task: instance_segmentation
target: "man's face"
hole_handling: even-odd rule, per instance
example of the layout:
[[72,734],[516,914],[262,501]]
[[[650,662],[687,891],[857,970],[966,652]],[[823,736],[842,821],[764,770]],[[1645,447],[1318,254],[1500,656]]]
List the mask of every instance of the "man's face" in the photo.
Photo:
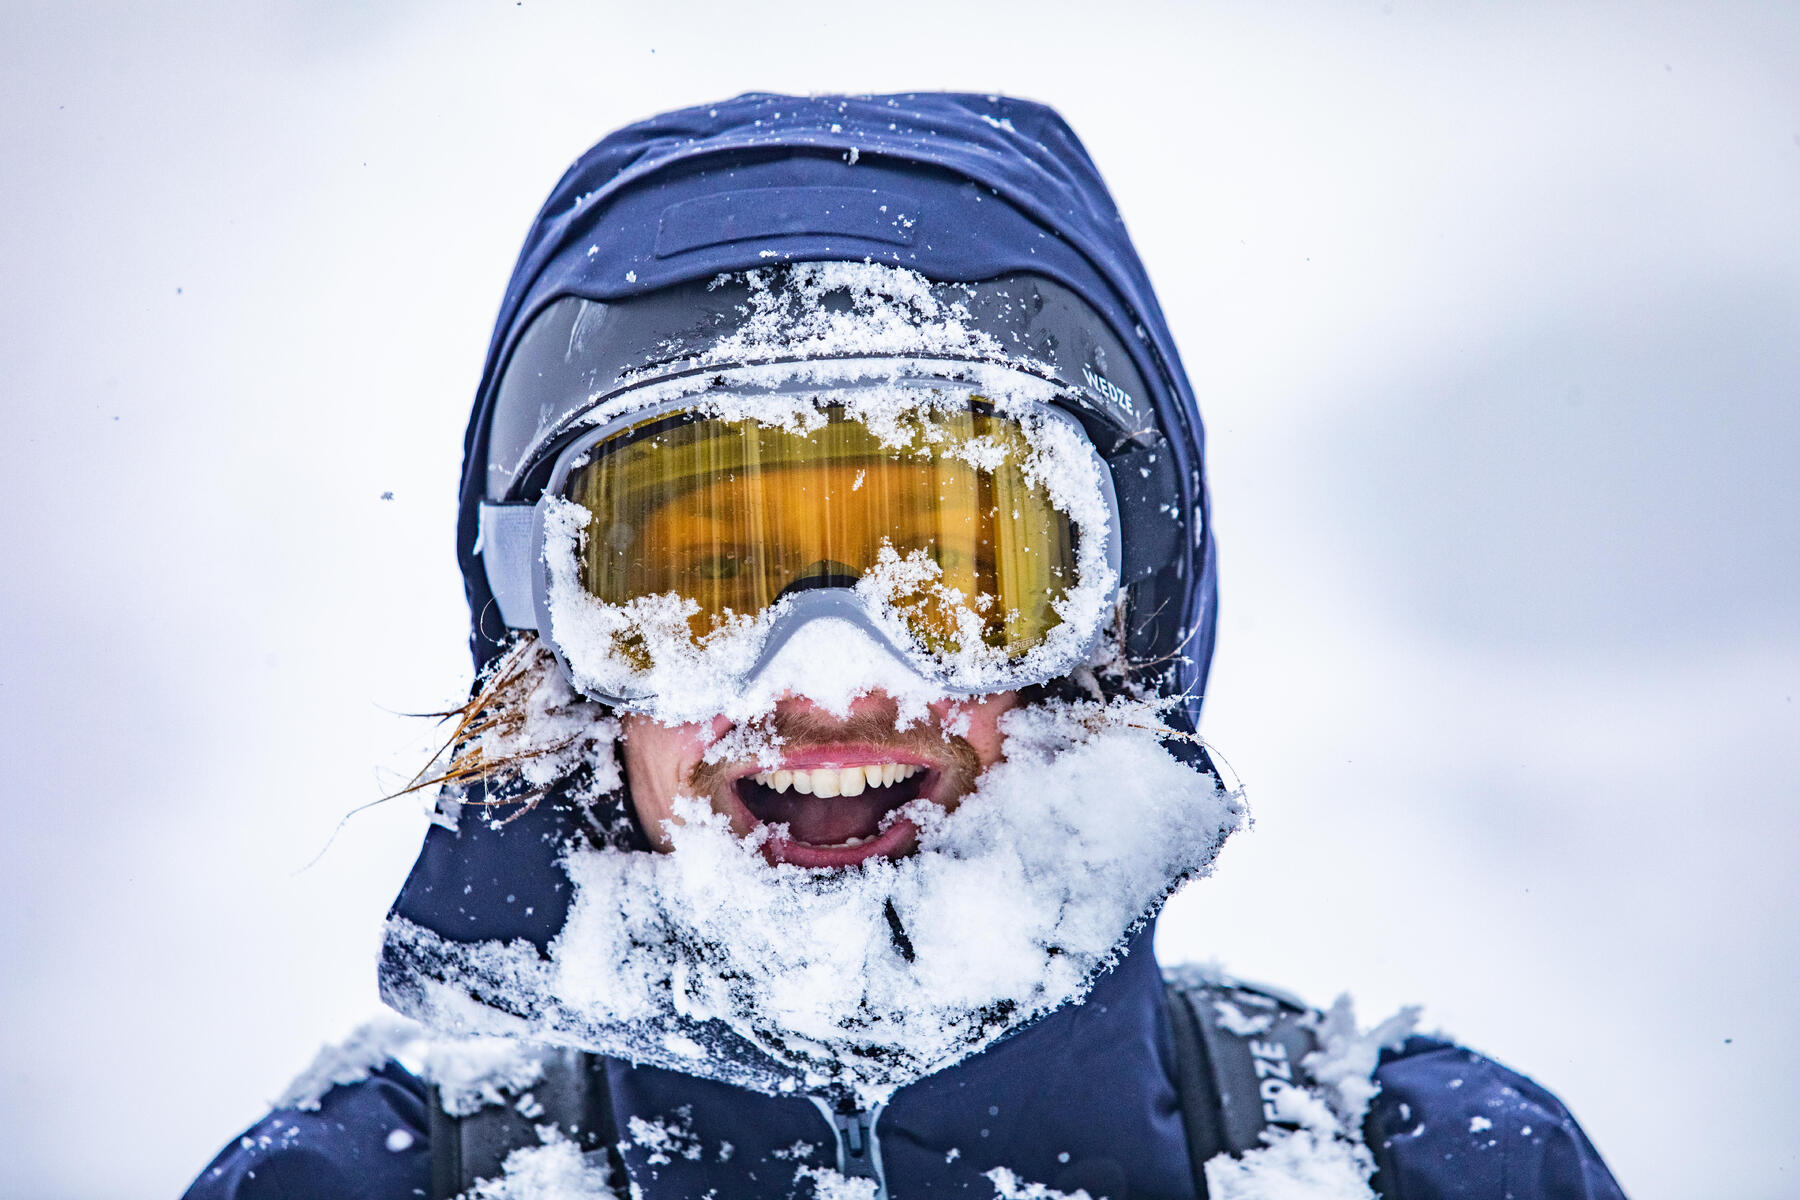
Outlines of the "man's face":
[[730,821],[734,834],[747,837],[763,826],[786,826],[786,834],[771,831],[762,848],[769,860],[807,867],[845,867],[876,857],[898,858],[917,849],[917,825],[895,811],[918,799],[951,811],[973,786],[979,773],[1001,758],[1000,716],[1018,705],[1018,693],[1009,691],[981,698],[932,703],[929,720],[896,729],[897,704],[880,691],[858,699],[843,720],[801,698],[783,698],[765,724],[778,740],[779,765],[772,768],[752,759],[705,761],[706,750],[732,729],[728,720],[668,726],[637,713],[625,716],[623,750],[631,798],[641,824],[658,851],[672,847],[664,822],[671,818],[676,795],[700,797]]

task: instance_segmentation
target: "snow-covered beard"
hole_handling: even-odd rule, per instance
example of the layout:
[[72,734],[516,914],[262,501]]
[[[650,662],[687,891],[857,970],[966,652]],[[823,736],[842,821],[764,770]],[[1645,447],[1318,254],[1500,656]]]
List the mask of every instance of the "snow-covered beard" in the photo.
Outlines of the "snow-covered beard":
[[1178,883],[1206,872],[1244,813],[1238,796],[1171,755],[1159,741],[1154,708],[1144,703],[1053,700],[1002,717],[1005,759],[987,769],[954,812],[926,815],[917,854],[832,872],[772,865],[702,800],[679,800],[668,855],[586,845],[569,848],[562,861],[575,889],[567,920],[545,960],[529,943],[455,943],[395,917],[388,927],[389,950],[431,964],[436,978],[415,995],[412,1015],[449,1030],[506,1033],[583,1048],[765,1091],[849,1094],[866,1104],[974,1053],[1003,1034],[1083,996]]

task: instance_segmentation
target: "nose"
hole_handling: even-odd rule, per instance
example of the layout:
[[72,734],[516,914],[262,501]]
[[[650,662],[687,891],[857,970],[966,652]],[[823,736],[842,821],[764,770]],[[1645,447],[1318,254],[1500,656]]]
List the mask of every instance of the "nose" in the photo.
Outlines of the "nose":
[[837,560],[816,560],[801,570],[792,581],[777,594],[777,600],[792,594],[819,588],[851,588],[861,576],[859,572],[849,565]]

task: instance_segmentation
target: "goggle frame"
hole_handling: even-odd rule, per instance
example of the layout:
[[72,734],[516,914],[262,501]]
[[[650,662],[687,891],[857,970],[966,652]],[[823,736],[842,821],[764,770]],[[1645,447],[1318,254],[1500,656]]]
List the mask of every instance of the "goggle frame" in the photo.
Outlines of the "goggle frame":
[[[533,502],[481,503],[477,549],[503,623],[514,629],[534,629],[556,658],[565,678],[590,699],[619,710],[655,714],[654,692],[628,695],[582,687],[555,635],[550,603],[548,512],[551,501],[564,498],[571,475],[587,463],[591,450],[624,432],[688,414],[706,417],[722,391],[739,398],[805,395],[823,408],[826,397],[861,389],[907,387],[978,395],[995,381],[991,369],[985,382],[967,377],[968,362],[944,362],[943,371],[899,372],[893,360],[880,360],[880,371],[857,373],[854,361],[833,360],[832,373],[849,372],[848,377],[829,383],[806,380],[731,386],[732,375],[766,375],[766,369],[742,368],[708,372],[703,379],[689,380],[685,395],[666,380],[639,390],[650,393],[633,405],[633,392],[619,393],[561,423],[562,438],[544,488]],[[859,592],[840,586],[810,588],[783,596],[751,666],[731,681],[740,690],[754,683],[803,625],[832,618],[853,626],[946,697],[967,698],[1049,682],[1093,661],[1106,636],[1108,620],[1122,598],[1119,511],[1111,470],[1071,408],[1054,400],[1055,384],[1010,368],[998,369],[1017,378],[1027,396],[1010,391],[994,408],[999,415],[1019,419],[1021,415],[1059,423],[1073,431],[1091,461],[1105,511],[1101,553],[1112,584],[1087,636],[1078,635],[1065,655],[1038,658],[1031,666],[1015,660],[1016,671],[969,688],[950,681],[936,656],[920,647],[899,645]],[[567,431],[592,421],[600,410],[611,414],[571,438]],[[1078,540],[1095,536],[1082,522],[1072,522]]]

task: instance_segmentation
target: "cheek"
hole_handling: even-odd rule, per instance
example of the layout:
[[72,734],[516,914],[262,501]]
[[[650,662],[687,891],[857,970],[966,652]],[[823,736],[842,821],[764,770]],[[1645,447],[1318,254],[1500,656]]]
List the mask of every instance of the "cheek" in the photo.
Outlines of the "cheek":
[[968,716],[968,728],[965,738],[975,750],[982,768],[992,765],[1002,757],[1003,741],[997,726],[1000,717],[1020,704],[1017,691],[1008,691],[984,697],[975,702],[946,703],[942,708],[932,705],[941,721],[955,711]]
[[622,719],[623,753],[630,798],[641,825],[657,849],[668,850],[668,840],[662,824],[672,813],[674,795],[683,790],[692,770],[700,761],[706,745],[717,735],[706,725],[665,726],[639,714],[628,714]]

